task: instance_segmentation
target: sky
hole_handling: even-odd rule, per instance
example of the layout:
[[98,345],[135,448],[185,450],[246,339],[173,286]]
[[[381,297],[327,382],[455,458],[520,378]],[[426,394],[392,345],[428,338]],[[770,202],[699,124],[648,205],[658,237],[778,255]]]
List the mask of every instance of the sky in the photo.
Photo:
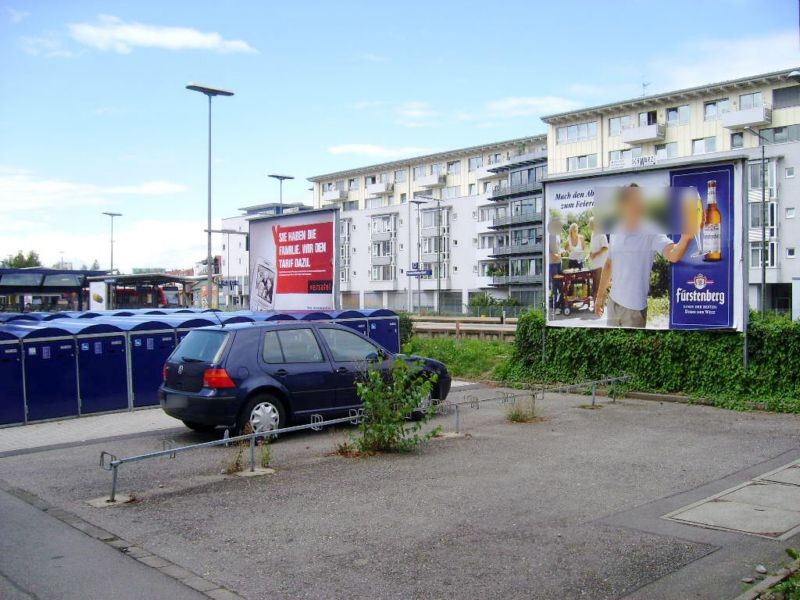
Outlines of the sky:
[[235,91],[235,96],[213,101],[213,210],[215,226],[240,207],[278,200],[278,183],[266,174],[279,173],[297,177],[284,183],[284,202],[312,202],[306,177],[426,153],[544,133],[541,115],[640,96],[644,86],[651,93],[799,66],[798,0],[672,0],[664,5],[642,0],[548,2],[467,0],[383,2],[331,1],[226,1],[0,0],[0,256],[35,249],[48,267],[63,260],[79,267],[97,259],[104,269],[109,264],[109,220],[102,211],[122,212],[116,223],[115,266],[126,272],[135,267],[187,268],[205,256],[207,105],[205,97],[184,88],[193,81]]

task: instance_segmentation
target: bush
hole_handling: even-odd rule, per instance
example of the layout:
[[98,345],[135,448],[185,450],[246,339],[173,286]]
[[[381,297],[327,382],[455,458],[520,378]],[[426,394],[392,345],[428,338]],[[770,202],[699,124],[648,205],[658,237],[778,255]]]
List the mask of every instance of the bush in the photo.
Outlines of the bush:
[[399,320],[399,332],[400,344],[401,346],[409,341],[413,335],[413,322],[409,314],[405,312],[398,312]]
[[468,339],[458,341],[452,338],[428,338],[414,337],[402,347],[405,354],[414,354],[438,360],[446,364],[451,376],[459,378],[476,379],[491,379],[495,377],[495,369],[512,354],[513,346],[506,342],[474,340]]
[[780,412],[800,412],[800,322],[778,317],[751,317],[749,328],[749,368],[745,370],[743,364],[743,335],[739,333],[706,331],[660,331],[551,327],[545,330],[545,361],[542,360],[543,313],[537,310],[519,318],[513,355],[497,369],[497,375],[506,381],[573,382],[627,373],[633,378],[625,387],[647,392],[682,393],[692,397],[712,400],[718,406],[740,409],[759,407]]
[[[438,428],[425,434],[419,434],[422,427],[435,413],[436,407],[429,399],[435,382],[435,378],[421,376],[421,364],[400,358],[395,361],[391,372],[387,373],[374,366],[367,367],[361,381],[357,382],[357,392],[363,404],[364,415],[352,440],[359,453],[390,452],[412,451],[423,441],[438,433]],[[423,407],[420,418],[410,422],[408,417]]]

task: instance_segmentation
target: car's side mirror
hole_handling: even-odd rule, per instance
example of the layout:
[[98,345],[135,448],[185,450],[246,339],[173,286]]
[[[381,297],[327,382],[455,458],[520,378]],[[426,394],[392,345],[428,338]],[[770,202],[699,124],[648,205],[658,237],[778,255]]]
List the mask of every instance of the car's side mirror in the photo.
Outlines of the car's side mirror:
[[371,352],[367,354],[365,358],[368,363],[376,363],[382,360],[382,356],[377,352]]

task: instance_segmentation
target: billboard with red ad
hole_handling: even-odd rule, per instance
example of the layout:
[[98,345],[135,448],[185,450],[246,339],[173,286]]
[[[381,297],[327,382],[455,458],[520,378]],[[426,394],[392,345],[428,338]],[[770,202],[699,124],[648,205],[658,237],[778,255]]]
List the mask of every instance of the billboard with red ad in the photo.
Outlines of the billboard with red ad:
[[289,310],[335,310],[337,210],[325,209],[258,219],[250,222],[250,308],[254,311]]

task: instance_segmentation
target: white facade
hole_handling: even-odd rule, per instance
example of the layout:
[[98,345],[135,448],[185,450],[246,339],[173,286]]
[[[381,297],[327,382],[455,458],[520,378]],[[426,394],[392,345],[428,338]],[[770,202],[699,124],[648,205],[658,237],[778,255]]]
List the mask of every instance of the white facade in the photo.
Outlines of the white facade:
[[[466,311],[471,294],[488,292],[499,298],[512,294],[526,304],[541,302],[542,274],[541,234],[542,222],[541,180],[546,172],[545,136],[530,137],[313,177],[315,207],[340,206],[339,282],[342,308],[387,308],[401,310],[427,309],[454,312]],[[432,271],[432,275],[419,278],[406,275],[416,262],[418,268]]]
[[746,161],[745,190],[748,200],[747,222],[749,245],[745,252],[749,265],[749,298],[752,307],[760,307],[761,260],[763,240],[761,230],[761,139],[750,128],[766,138],[768,225],[767,292],[766,305],[770,310],[787,311],[791,308],[791,286],[793,278],[800,277],[800,120],[800,84],[790,77],[790,71],[782,71],[549,116],[543,119],[548,125],[548,180],[636,170],[640,167],[684,165],[715,159],[741,158]]

